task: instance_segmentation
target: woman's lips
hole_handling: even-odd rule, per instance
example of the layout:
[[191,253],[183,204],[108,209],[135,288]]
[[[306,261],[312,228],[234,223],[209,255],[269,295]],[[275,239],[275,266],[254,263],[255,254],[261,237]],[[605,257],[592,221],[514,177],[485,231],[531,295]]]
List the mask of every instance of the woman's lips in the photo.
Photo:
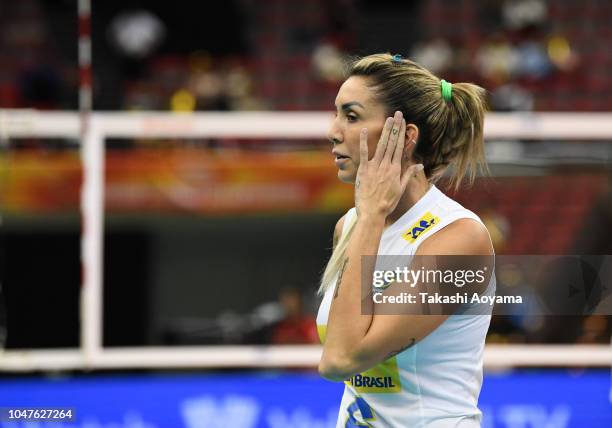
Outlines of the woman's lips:
[[342,156],[337,156],[335,160],[335,163],[337,167],[341,168],[348,162],[350,158]]

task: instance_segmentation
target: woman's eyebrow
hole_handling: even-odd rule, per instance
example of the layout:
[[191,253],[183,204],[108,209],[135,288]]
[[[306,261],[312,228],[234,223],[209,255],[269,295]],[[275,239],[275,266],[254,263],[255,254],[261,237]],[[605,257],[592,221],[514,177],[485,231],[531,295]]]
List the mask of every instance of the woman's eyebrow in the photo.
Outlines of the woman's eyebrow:
[[360,103],[356,101],[350,101],[352,102],[348,102],[341,105],[341,109],[344,110],[348,110],[351,106],[355,105],[360,107],[365,110],[365,107]]

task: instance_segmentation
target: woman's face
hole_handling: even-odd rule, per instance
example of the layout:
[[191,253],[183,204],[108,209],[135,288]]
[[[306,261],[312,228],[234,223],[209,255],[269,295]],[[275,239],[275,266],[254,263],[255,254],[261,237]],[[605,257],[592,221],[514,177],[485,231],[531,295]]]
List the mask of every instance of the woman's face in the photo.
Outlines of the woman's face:
[[360,130],[364,128],[368,128],[368,143],[369,159],[373,156],[386,119],[384,107],[374,99],[373,92],[366,85],[366,78],[358,76],[352,76],[345,81],[340,88],[335,101],[336,111],[328,132],[328,138],[333,144],[333,152],[338,172],[338,176],[341,181],[354,184],[360,159],[359,158]]

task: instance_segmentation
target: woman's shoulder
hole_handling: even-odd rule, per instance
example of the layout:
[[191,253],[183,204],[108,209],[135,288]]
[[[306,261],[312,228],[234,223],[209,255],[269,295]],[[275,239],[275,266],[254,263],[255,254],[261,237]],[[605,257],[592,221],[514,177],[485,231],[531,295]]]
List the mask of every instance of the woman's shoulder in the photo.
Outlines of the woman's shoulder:
[[488,230],[482,221],[474,214],[475,218],[470,216],[460,217],[450,222],[422,242],[418,249],[418,253],[423,254],[443,254],[450,255],[454,254],[465,255],[482,255],[493,254],[493,250]]
[[492,248],[489,233],[484,223],[477,214],[446,194],[440,191],[439,196],[429,208],[432,230],[419,246],[418,253],[433,254],[489,254]]
[[335,247],[338,240],[345,230],[345,226],[347,226],[352,220],[354,216],[356,211],[355,206],[346,212],[337,222],[334,229],[334,235],[333,242]]

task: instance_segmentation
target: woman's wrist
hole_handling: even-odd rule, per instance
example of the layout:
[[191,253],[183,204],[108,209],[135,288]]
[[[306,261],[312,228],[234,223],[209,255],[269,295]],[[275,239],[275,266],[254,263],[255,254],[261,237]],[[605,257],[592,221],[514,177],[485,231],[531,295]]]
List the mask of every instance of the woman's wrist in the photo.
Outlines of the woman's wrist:
[[386,218],[386,215],[382,212],[359,212],[358,220],[363,223],[372,226],[378,226],[376,225],[384,226]]

